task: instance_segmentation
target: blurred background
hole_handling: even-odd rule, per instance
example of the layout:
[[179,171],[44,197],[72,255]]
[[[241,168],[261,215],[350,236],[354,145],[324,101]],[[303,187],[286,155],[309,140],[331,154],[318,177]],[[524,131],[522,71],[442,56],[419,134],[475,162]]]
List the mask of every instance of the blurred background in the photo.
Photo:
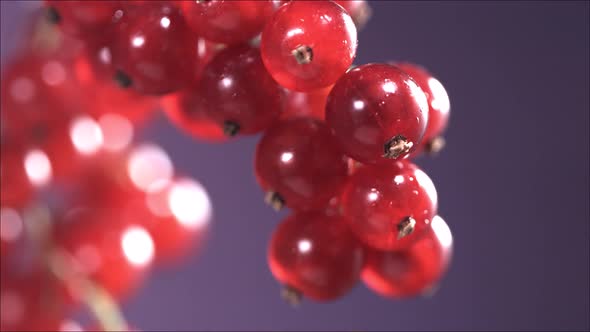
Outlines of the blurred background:
[[[210,194],[214,213],[210,235],[200,252],[172,267],[158,267],[141,290],[122,305],[129,322],[144,330],[426,330],[589,330],[589,317],[589,5],[587,1],[499,2],[415,2],[373,1],[373,17],[360,34],[357,64],[405,59],[426,66],[443,82],[451,98],[451,123],[446,135],[448,145],[438,157],[418,160],[434,181],[439,194],[439,214],[447,220],[455,238],[455,253],[450,270],[434,297],[400,301],[382,299],[360,285],[346,298],[327,304],[304,303],[298,308],[289,307],[279,296],[279,288],[266,265],[266,247],[273,229],[286,213],[277,213],[265,205],[253,174],[253,157],[257,137],[240,138],[221,145],[197,141],[179,132],[162,115],[155,118],[140,134],[139,141],[156,141],[169,152],[178,170],[201,181]],[[4,65],[22,36],[28,14],[40,5],[36,1],[1,1],[1,56]]]

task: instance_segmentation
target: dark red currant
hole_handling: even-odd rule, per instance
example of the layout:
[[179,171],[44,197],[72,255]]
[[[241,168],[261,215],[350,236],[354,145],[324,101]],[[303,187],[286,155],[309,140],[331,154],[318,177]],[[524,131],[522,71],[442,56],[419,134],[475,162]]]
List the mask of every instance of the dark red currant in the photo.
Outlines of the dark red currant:
[[372,166],[368,165],[357,168],[350,177],[343,191],[342,200],[343,215],[347,217],[355,234],[368,246],[383,250],[393,250],[407,247],[425,232],[437,211],[437,195],[435,187],[429,177],[415,165],[406,161],[400,161],[390,165]]
[[116,74],[116,80],[123,87],[132,87],[140,93],[156,95],[160,95],[176,91],[189,84],[194,77],[197,66],[197,39],[189,29],[179,9],[165,2],[154,2],[130,7],[125,12],[115,28],[113,34],[114,38],[112,50],[113,63],[118,70]]
[[408,74],[422,89],[425,93],[428,101],[429,109],[428,124],[426,128],[422,142],[418,147],[418,150],[425,150],[428,152],[438,152],[444,144],[444,140],[441,135],[442,135],[447,125],[450,113],[450,103],[448,95],[443,85],[425,69],[417,65],[409,63],[399,63],[395,65]]
[[310,210],[324,207],[332,197],[338,194],[348,176],[348,169],[347,158],[341,151],[327,127],[318,120],[307,118],[296,118],[280,122],[269,129],[262,138],[258,144],[256,152],[255,167],[258,181],[262,188],[267,191],[267,202],[278,209],[284,204],[291,208],[299,210]]
[[283,221],[278,227],[272,237],[268,253],[268,258],[270,269],[277,280],[282,283],[292,292],[297,292],[313,300],[322,301],[332,300],[344,295],[356,284],[363,265],[363,250],[362,246],[350,231],[346,222],[341,216],[329,216],[321,212],[296,213]]
[[352,69],[335,84],[328,97],[326,109],[326,120],[344,150],[349,156],[362,163],[373,163],[385,162],[392,159],[401,159],[414,149],[420,142],[425,130],[428,120],[428,105],[425,94],[409,76],[396,67],[384,64],[368,64]]
[[280,7],[267,24],[263,32],[261,40],[261,52],[264,63],[272,77],[283,86],[289,89],[297,91],[310,91],[331,85],[351,66],[356,54],[357,42],[357,31],[351,18],[342,7],[330,1],[292,1]]
[[209,105],[204,110],[209,118],[216,122],[223,130],[226,135],[231,136],[238,134],[254,134],[267,128],[278,118],[282,110],[283,96],[280,88],[268,73],[263,65],[258,49],[248,45],[235,45],[220,51],[210,63],[205,67],[199,84],[201,96]]
[[142,123],[152,115],[159,105],[159,100],[155,97],[142,95],[136,91],[131,89],[121,89],[112,79],[115,73],[114,68],[110,68],[106,69],[110,60],[110,50],[106,47],[101,47],[97,49],[88,47],[85,53],[80,55],[76,60],[74,64],[74,69],[81,92],[84,97],[82,99],[86,113],[94,117],[99,118],[106,114],[115,114],[123,116],[134,123]]
[[86,38],[92,38],[102,33],[113,21],[113,17],[116,11],[122,7],[122,1],[113,1],[115,0],[103,1],[71,0],[66,1],[60,0],[45,0],[48,7],[48,19],[52,22],[60,25],[64,32],[74,35]]
[[417,242],[410,247],[402,251],[379,251],[372,249],[366,249],[366,263],[361,276],[366,285],[380,295],[397,298],[413,296],[431,291],[447,269],[451,257],[453,240],[450,230],[442,218],[435,216],[432,221],[430,230],[423,235]]
[[269,17],[273,14],[274,8],[273,0],[246,0],[238,1],[210,0],[208,1],[180,1],[185,16],[188,23],[196,34],[208,40],[219,43],[228,44],[234,44],[248,41],[260,33]]

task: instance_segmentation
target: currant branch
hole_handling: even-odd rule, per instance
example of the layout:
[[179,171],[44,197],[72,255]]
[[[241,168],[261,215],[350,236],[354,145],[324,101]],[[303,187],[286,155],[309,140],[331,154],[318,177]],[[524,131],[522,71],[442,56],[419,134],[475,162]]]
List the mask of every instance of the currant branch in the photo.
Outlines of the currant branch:
[[25,227],[32,241],[34,241],[45,254],[45,263],[48,269],[57,279],[71,290],[75,298],[87,307],[103,331],[124,331],[128,326],[117,303],[109,293],[103,288],[75,269],[75,259],[68,253],[64,250],[56,246],[52,239],[51,235],[52,221],[51,214],[48,208],[42,204],[38,203],[25,209]]

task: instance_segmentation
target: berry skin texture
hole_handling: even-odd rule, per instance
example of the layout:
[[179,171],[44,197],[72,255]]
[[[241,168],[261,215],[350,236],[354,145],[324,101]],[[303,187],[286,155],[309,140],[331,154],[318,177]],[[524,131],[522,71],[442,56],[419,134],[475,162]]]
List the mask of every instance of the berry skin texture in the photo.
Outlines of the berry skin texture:
[[363,264],[363,251],[362,246],[350,231],[344,219],[338,216],[328,216],[321,212],[308,212],[291,215],[280,224],[273,234],[268,251],[268,259],[270,268],[276,279],[287,287],[296,290],[312,300],[321,301],[333,300],[346,294],[357,283]]
[[255,161],[255,168],[258,181],[262,188],[277,195],[270,203],[277,208],[276,204],[282,202],[291,208],[299,210],[311,210],[325,207],[330,199],[339,193],[348,176],[348,165],[347,158],[340,150],[329,130],[322,122],[309,118],[297,118],[283,121],[270,128],[261,139],[257,147]]
[[203,98],[210,105],[206,109],[207,117],[219,125],[227,136],[233,136],[237,134],[254,134],[267,128],[279,117],[282,110],[283,96],[280,88],[268,73],[263,65],[258,49],[248,45],[235,45],[220,51],[216,56],[204,69],[199,84]]
[[239,1],[217,0],[209,1],[181,1],[179,2],[185,16],[188,24],[196,34],[210,41],[225,44],[235,44],[245,42],[253,38],[261,32],[267,20],[274,13],[274,6],[273,1],[267,0],[245,0]]
[[420,238],[415,244],[403,251],[393,251],[389,252],[366,249],[366,263],[362,275],[362,281],[371,289],[382,296],[397,298],[403,298],[426,293],[436,288],[436,284],[445,273],[451,259],[453,241],[451,232],[444,220],[436,215],[433,220],[431,229]]
[[109,26],[117,9],[123,5],[120,1],[90,1],[70,0],[66,1],[60,0],[45,0],[50,12],[47,14],[49,19],[60,26],[63,31],[68,34],[86,38],[93,38],[100,35],[103,29]]
[[389,163],[393,160],[403,158],[419,144],[425,131],[428,121],[428,105],[425,94],[409,76],[396,67],[385,64],[367,64],[351,70],[338,80],[328,97],[326,109],[326,121],[330,127],[346,153],[352,158],[364,164]]
[[357,42],[357,31],[352,19],[342,7],[330,1],[292,1],[281,6],[267,24],[262,34],[261,43],[261,52],[264,63],[271,75],[279,84],[291,90],[306,92],[332,85],[351,66],[356,54]]
[[161,95],[176,91],[189,84],[194,77],[197,66],[196,36],[192,34],[179,10],[169,4],[161,2],[145,3],[140,6],[130,6],[116,26],[113,33],[115,38],[112,50],[113,62],[118,71],[117,80],[123,87],[132,87],[140,93],[154,95]]
[[442,135],[448,123],[450,112],[450,103],[448,95],[443,85],[425,69],[417,65],[409,63],[394,64],[409,75],[422,89],[426,95],[429,107],[429,111],[428,122],[422,142],[418,147],[418,150],[428,150],[434,148],[434,140]]
[[383,250],[396,250],[408,247],[427,230],[437,210],[437,195],[435,187],[429,177],[415,165],[405,160],[389,165],[374,166],[368,165],[358,168],[350,177],[343,191],[341,202],[344,216],[347,217],[353,231],[367,246]]

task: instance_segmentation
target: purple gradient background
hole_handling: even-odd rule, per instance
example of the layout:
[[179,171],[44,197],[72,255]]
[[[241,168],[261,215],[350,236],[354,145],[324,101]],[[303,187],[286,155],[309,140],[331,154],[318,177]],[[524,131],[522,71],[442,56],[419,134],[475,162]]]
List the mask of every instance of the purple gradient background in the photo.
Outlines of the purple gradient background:
[[[281,302],[277,286],[266,266],[266,245],[274,226],[281,217],[264,205],[252,171],[255,136],[219,146],[194,141],[178,132],[162,117],[141,136],[162,144],[171,154],[179,170],[198,177],[210,191],[215,210],[212,234],[203,252],[177,267],[157,269],[142,291],[123,307],[131,323],[145,330],[422,330],[589,329],[589,63],[589,2],[463,2],[433,3],[373,1],[374,17],[359,37],[360,45],[357,63],[394,60],[410,60],[427,66],[443,81],[451,97],[452,117],[446,150],[434,160],[419,160],[437,185],[440,199],[440,213],[452,227],[456,243],[455,262],[434,298],[399,301],[383,300],[360,285],[348,297],[327,306],[307,302],[296,310]],[[9,54],[17,39],[25,3],[2,1],[2,58]]]

